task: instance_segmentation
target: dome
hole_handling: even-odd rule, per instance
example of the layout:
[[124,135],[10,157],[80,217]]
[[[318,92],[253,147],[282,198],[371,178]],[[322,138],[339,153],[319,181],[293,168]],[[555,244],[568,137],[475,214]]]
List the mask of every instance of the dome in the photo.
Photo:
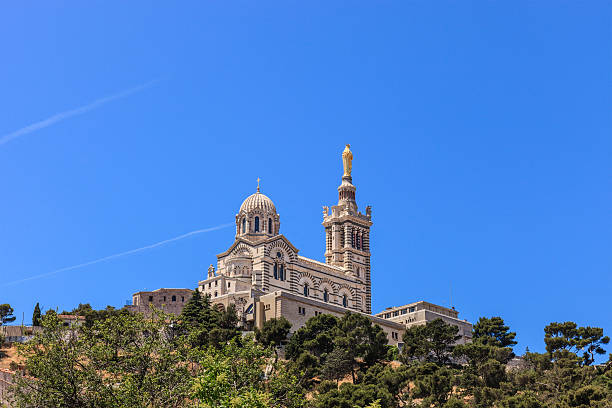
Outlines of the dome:
[[276,209],[274,204],[270,198],[263,194],[259,192],[251,195],[245,199],[240,208],[240,213],[244,212],[248,213],[254,210],[258,209],[264,213],[269,214],[276,214]]

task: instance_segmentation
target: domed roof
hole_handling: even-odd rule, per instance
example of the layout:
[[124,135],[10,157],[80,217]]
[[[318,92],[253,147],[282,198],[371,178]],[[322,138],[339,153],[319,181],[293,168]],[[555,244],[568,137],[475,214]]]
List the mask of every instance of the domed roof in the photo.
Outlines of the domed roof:
[[240,208],[240,212],[250,212],[256,209],[258,209],[264,213],[276,213],[276,209],[274,204],[270,198],[263,194],[256,192],[245,199]]

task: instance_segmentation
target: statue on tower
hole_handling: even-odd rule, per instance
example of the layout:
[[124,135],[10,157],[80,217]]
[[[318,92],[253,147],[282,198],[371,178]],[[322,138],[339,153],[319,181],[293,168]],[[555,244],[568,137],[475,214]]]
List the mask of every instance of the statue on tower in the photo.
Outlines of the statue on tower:
[[350,150],[350,144],[346,144],[346,146],[342,154],[343,163],[344,171],[343,177],[346,176],[351,177],[352,166],[352,162],[353,156],[351,151]]

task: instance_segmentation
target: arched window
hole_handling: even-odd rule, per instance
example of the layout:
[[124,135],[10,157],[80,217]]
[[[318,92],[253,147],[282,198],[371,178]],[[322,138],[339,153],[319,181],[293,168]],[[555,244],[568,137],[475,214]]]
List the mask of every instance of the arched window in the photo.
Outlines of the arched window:
[[255,223],[254,232],[259,232],[259,218],[257,215],[254,220]]
[[285,269],[283,264],[281,264],[280,267],[280,279],[281,281],[285,281]]
[[270,217],[268,220],[268,233],[271,234],[272,234],[272,220]]
[[176,301],[176,297],[174,294],[172,297],[172,301],[175,302]]
[[303,289],[304,296],[309,296],[309,287],[308,283],[305,283],[304,286],[304,291]]
[[346,295],[345,295],[343,295],[342,303],[343,307],[347,307],[347,302],[348,304],[347,297]]
[[323,296],[324,301],[327,302],[329,301],[329,295],[327,289],[324,289]]
[[278,264],[276,263],[274,263],[273,272],[274,279],[278,279]]
[[216,290],[214,293],[214,297],[217,297],[218,292]]
[[246,231],[246,220],[244,217],[242,220],[242,233],[245,233]]

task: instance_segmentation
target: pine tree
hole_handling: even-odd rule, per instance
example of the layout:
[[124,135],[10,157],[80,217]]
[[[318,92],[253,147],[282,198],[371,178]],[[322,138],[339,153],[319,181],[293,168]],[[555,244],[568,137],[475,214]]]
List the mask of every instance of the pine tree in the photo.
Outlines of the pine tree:
[[16,320],[16,318],[13,314],[14,310],[10,305],[11,304],[0,304],[0,325],[1,325],[12,322]]
[[181,333],[187,335],[192,346],[203,346],[208,344],[210,340],[210,332],[219,326],[220,313],[211,306],[209,295],[202,296],[196,288],[192,296],[183,309],[179,318],[179,323],[178,328]]
[[41,312],[40,307],[38,301],[36,304],[33,312],[32,323],[33,326],[40,326],[41,324]]

